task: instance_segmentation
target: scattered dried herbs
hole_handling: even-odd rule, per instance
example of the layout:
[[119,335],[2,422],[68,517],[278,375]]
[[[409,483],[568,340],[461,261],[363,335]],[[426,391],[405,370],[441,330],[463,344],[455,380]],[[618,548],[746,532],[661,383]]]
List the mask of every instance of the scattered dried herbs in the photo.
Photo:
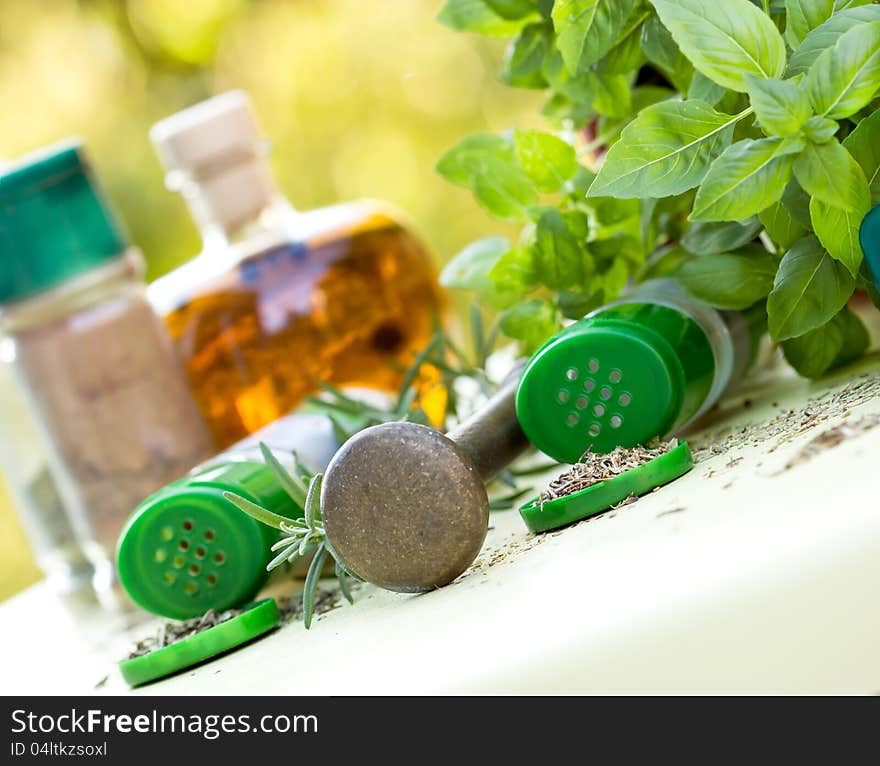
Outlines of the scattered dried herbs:
[[184,621],[163,623],[158,629],[155,635],[143,639],[137,642],[134,650],[128,655],[127,659],[133,659],[174,644],[218,625],[241,614],[241,610],[232,609],[221,612],[211,609],[201,616]]
[[597,454],[588,450],[571,469],[552,481],[540,497],[541,504],[569,495],[620,475],[670,451],[678,445],[677,438],[662,442],[656,440],[647,446],[637,446],[629,448],[619,447],[606,454]]

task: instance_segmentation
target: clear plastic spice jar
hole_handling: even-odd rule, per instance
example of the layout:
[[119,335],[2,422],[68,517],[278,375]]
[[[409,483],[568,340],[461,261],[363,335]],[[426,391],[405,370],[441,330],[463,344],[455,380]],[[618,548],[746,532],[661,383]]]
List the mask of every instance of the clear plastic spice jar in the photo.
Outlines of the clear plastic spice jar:
[[550,339],[530,359],[521,378],[517,395],[517,413],[524,432],[537,448],[561,462],[575,463],[587,449],[606,454],[619,446],[629,447],[684,430],[716,403],[724,393],[737,384],[755,361],[767,317],[759,306],[744,312],[719,311],[689,296],[672,279],[642,283],[619,300],[605,305]]
[[93,601],[92,582],[93,569],[74,532],[69,512],[63,503],[56,484],[49,470],[46,455],[36,426],[13,376],[14,347],[10,339],[0,339],[0,475],[0,481],[8,491],[9,497],[20,521],[36,563],[46,576],[52,589],[59,595],[85,601]]
[[52,473],[65,506],[70,509],[72,525],[95,569],[94,584],[100,594],[113,594],[115,579],[112,562],[116,539],[128,515],[145,496],[182,475],[212,452],[211,438],[192,397],[165,328],[146,300],[141,255],[128,245],[94,181],[79,144],[69,142],[28,157],[0,174],[0,329],[14,345],[14,367],[21,389],[40,431]]

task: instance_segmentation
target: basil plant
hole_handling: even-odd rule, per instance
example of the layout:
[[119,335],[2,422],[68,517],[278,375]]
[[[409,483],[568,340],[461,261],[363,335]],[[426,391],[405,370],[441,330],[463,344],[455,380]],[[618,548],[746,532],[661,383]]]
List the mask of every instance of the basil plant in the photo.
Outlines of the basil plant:
[[576,318],[616,296],[629,282],[671,275],[693,295],[721,309],[765,308],[770,336],[780,343],[787,359],[803,376],[815,377],[862,354],[869,342],[865,326],[846,306],[853,292],[865,289],[877,305],[879,299],[857,238],[861,219],[880,198],[880,4],[854,0],[447,0],[438,19],[454,29],[510,39],[501,76],[509,86],[545,91],[543,113],[553,130],[515,129],[501,134],[468,136],[439,159],[438,170],[450,182],[468,188],[492,217],[524,224],[517,242],[494,236],[470,244],[447,265],[442,278],[446,285],[476,290],[482,302],[500,311],[500,329],[531,351],[559,327],[563,317]]

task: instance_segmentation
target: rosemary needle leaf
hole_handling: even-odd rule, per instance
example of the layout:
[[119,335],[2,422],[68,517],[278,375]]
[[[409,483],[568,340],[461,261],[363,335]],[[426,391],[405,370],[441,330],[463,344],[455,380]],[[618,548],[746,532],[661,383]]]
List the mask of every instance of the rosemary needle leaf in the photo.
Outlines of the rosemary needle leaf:
[[336,417],[329,413],[327,416],[331,424],[334,436],[340,444],[345,443],[352,435],[339,421]]
[[335,575],[339,584],[340,590],[343,595],[350,604],[354,603],[353,597],[350,590],[348,582],[348,576],[337,560],[335,567]]
[[308,491],[305,499],[304,508],[306,524],[311,529],[320,523],[321,518],[320,511],[320,493],[323,475],[319,473],[312,477],[308,487]]
[[407,371],[400,388],[400,394],[397,402],[396,411],[401,411],[404,398],[407,394],[423,364],[434,351],[443,339],[443,332],[438,330],[432,337],[428,343],[417,355],[413,363]]
[[498,481],[504,484],[508,487],[512,489],[516,489],[517,485],[515,479],[509,471],[506,470],[499,473],[497,477]]
[[298,540],[292,536],[282,538],[276,542],[270,547],[270,551],[275,551],[285,547],[291,547],[298,544]]
[[259,447],[265,462],[281,485],[287,493],[299,507],[303,508],[306,498],[306,488],[298,477],[294,477],[284,468],[265,443],[260,442]]
[[285,549],[268,563],[266,568],[268,572],[274,569],[285,561],[287,561],[291,563],[300,557],[297,545],[288,545]]
[[318,583],[325,559],[328,551],[323,543],[318,546],[309,568],[305,582],[303,593],[303,613],[304,625],[306,629],[310,628],[313,614]]
[[396,408],[395,417],[400,418],[405,418],[409,415],[418,392],[416,388],[409,388],[401,394]]
[[475,354],[476,360],[476,365],[481,366],[484,364],[486,356],[482,314],[476,303],[470,304],[470,322]]
[[282,524],[290,523],[290,519],[272,512],[234,493],[226,491],[222,494],[226,499],[242,511],[259,521],[267,525],[283,531]]

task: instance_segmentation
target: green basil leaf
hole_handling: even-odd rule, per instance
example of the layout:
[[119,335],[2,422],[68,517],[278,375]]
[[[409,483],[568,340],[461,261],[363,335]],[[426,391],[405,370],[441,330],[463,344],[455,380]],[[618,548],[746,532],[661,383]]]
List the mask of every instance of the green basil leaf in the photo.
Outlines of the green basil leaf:
[[484,0],[447,0],[437,17],[440,22],[449,27],[458,31],[471,31],[494,37],[506,38],[514,36],[522,27],[524,19],[516,21],[505,20],[492,11]]
[[863,259],[863,255],[859,240],[859,228],[864,217],[871,208],[870,190],[863,176],[860,180],[860,194],[857,206],[852,209],[844,209],[813,197],[810,204],[811,219],[816,236],[831,256],[845,265],[854,277],[858,274]]
[[828,255],[814,236],[807,236],[795,243],[781,260],[767,304],[769,332],[774,340],[781,341],[800,336],[824,324],[844,306],[853,292],[855,281],[848,269]]
[[699,256],[686,261],[679,269],[676,275],[681,285],[696,298],[718,308],[739,310],[747,308],[768,295],[772,289],[778,262],[761,246],[748,246],[738,252]]
[[510,249],[508,240],[500,235],[481,239],[469,244],[449,261],[445,265],[439,277],[440,284],[445,287],[481,291],[490,283],[488,275],[501,256]]
[[476,178],[473,191],[477,202],[491,215],[503,220],[511,220],[524,222],[529,220],[529,207],[537,203],[538,196],[531,181],[520,168],[503,164],[499,164],[487,173]]
[[858,25],[840,37],[834,47],[823,52],[808,71],[806,85],[813,107],[818,114],[832,119],[850,116],[868,104],[880,86],[880,21]]
[[[586,241],[586,233],[588,229],[588,221],[585,214],[581,213],[582,221],[570,228],[568,222],[556,208],[549,208],[540,216],[535,233],[534,258],[539,281],[549,288],[558,289],[587,285],[589,278],[593,272],[593,265]],[[572,228],[580,228],[582,236],[576,236]]]
[[561,54],[558,50],[552,49],[545,61],[543,68],[543,75],[552,88],[573,102],[580,102],[591,105],[593,97],[593,82],[586,73],[576,76],[571,73],[566,67]]
[[690,85],[687,91],[687,98],[700,100],[713,107],[717,105],[726,94],[727,90],[723,86],[719,85],[698,71],[694,71]]
[[858,25],[865,22],[880,21],[880,5],[873,4],[838,11],[823,24],[810,32],[794,52],[789,60],[788,73],[791,76],[807,72],[819,56],[825,51],[834,47],[836,43],[843,34]]
[[562,290],[556,295],[556,303],[563,316],[568,319],[578,320],[602,305],[604,298],[604,291],[600,290],[588,293]]
[[525,301],[502,312],[499,318],[500,327],[503,333],[509,337],[517,339],[521,341],[523,353],[528,354],[532,353],[561,328],[555,307],[546,301],[535,299]]
[[812,114],[812,109],[809,99],[800,83],[793,80],[782,80],[775,78],[760,78],[748,73],[745,78],[751,105],[754,109],[758,122],[766,134],[777,136],[786,136],[796,133]]
[[794,173],[801,187],[812,196],[826,203],[850,210],[856,210],[861,203],[864,174],[856,162],[838,140],[834,139],[824,144],[814,144],[809,142],[794,162]]
[[780,201],[770,206],[759,214],[759,220],[779,250],[785,251],[798,239],[806,233],[806,229],[796,221],[784,204]]
[[623,75],[600,74],[592,72],[587,72],[593,90],[593,108],[600,114],[615,118],[628,117],[631,111],[631,94],[628,79]]
[[804,139],[783,139],[774,137],[755,140],[746,139],[730,146],[712,164],[698,191],[691,216],[692,220],[740,220],[756,214],[780,199],[791,176],[795,155],[805,147]]
[[731,251],[754,240],[761,229],[761,223],[757,218],[753,217],[741,222],[736,221],[720,222],[698,222],[691,225],[687,230],[682,238],[681,243],[688,251],[697,255],[707,255]]
[[828,371],[843,348],[844,340],[844,330],[836,316],[823,325],[798,337],[787,340],[782,343],[782,348],[786,359],[793,368],[801,375],[808,378],[818,378]]
[[627,74],[638,69],[644,61],[644,56],[641,45],[642,27],[646,14],[640,13],[638,7],[627,23],[627,27],[622,33],[621,39],[610,49],[606,56],[599,61],[596,66],[597,71],[606,74]]
[[805,121],[802,128],[804,136],[813,143],[819,144],[826,143],[832,139],[840,128],[836,121],[818,115],[814,115]]
[[718,157],[730,141],[734,124],[746,114],[732,116],[720,113],[698,101],[666,101],[645,108],[624,128],[618,141],[611,147],[600,170],[589,191],[589,196],[610,196],[627,198],[668,196],[678,194],[696,186],[701,182],[711,162]]
[[687,92],[692,80],[694,73],[693,67],[681,51],[669,32],[656,16],[650,16],[643,26],[641,43],[643,51],[648,61],[658,68],[679,91],[683,93]]
[[542,71],[545,60],[551,50],[552,40],[552,31],[544,24],[532,24],[524,28],[510,44],[507,49],[504,66],[501,73],[501,80],[510,86],[531,89],[544,89],[548,84]]
[[809,209],[810,197],[802,188],[794,177],[789,182],[782,196],[781,201],[794,220],[802,227],[806,230],[811,231],[811,218]]
[[787,13],[785,36],[792,48],[797,48],[809,32],[823,24],[832,14],[834,10],[834,0],[784,0]]
[[[843,10],[857,6],[862,6],[877,1],[875,0],[834,0],[834,12],[836,13]],[[547,0],[548,2],[552,2],[552,0]]]
[[863,170],[869,185],[872,202],[876,204],[880,203],[880,111],[875,111],[869,116],[860,121],[854,131],[843,141],[843,145]]
[[562,54],[568,69],[574,73],[580,73],[606,55],[624,31],[627,20],[636,5],[638,0],[556,0],[551,15],[557,35],[557,45]]
[[844,338],[842,347],[832,364],[832,369],[841,366],[861,357],[868,348],[870,341],[868,330],[860,318],[848,309],[846,308],[834,318],[842,326]]
[[861,357],[869,346],[869,336],[866,328],[860,318],[845,308],[824,325],[802,336],[783,342],[782,347],[787,360],[801,375],[811,378],[819,377],[829,370],[839,367]]
[[436,166],[436,171],[452,183],[472,189],[478,176],[485,174],[498,164],[516,165],[516,160],[513,145],[502,136],[478,134],[467,137],[445,153]]
[[745,74],[750,73],[763,77],[778,77],[783,73],[786,63],[786,48],[782,37],[770,17],[747,0],[651,0],[661,20],[670,32],[681,50],[695,68],[717,83],[737,92],[746,92]]
[[502,255],[491,269],[488,275],[500,294],[515,293],[522,295],[538,285],[538,276],[534,256],[533,247],[514,247]]
[[618,297],[629,282],[630,272],[626,262],[622,259],[614,259],[607,268],[593,279],[592,284],[597,286],[601,285],[604,301],[608,302]]
[[465,138],[443,156],[438,163],[437,171],[451,182],[472,189],[477,200],[491,215],[503,219],[525,221],[529,219],[528,208],[538,201],[537,193],[530,179],[517,163],[513,144],[500,136],[476,135]]
[[521,167],[537,187],[543,191],[554,192],[560,190],[577,172],[579,167],[574,148],[557,136],[536,130],[514,130],[514,143],[515,153]]
[[482,0],[495,14],[504,19],[513,20],[521,19],[527,17],[532,16],[538,13],[538,7],[537,0]]

